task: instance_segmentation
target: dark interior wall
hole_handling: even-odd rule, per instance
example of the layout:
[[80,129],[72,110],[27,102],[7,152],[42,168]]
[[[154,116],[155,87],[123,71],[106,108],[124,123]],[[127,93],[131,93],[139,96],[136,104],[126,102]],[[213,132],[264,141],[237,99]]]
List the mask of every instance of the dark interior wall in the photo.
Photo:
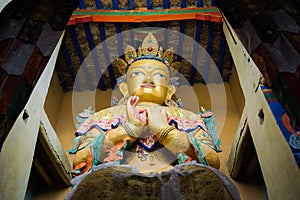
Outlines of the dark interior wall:
[[236,0],[216,0],[218,6],[219,6],[233,28],[234,28],[243,44],[251,57],[259,69],[263,76],[262,82],[273,90],[277,98],[284,107],[292,121],[293,126],[300,127],[300,92],[299,88],[300,82],[300,10],[300,0],[277,0],[273,1],[267,0],[262,1],[256,0],[244,0],[240,1]]
[[1,103],[0,108],[0,149],[9,131],[13,125],[17,117],[24,107],[28,100],[33,89],[45,67],[57,42],[73,11],[77,7],[78,1],[53,1],[39,0],[35,1],[31,0],[27,1],[14,0],[7,4],[0,14],[0,99]]

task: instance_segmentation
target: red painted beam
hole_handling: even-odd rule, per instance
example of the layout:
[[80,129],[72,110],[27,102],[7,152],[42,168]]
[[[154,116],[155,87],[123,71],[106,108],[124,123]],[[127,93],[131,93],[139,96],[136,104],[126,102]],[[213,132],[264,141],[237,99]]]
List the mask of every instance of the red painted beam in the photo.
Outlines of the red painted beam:
[[172,9],[150,10],[90,10],[75,10],[72,15],[67,25],[72,25],[89,22],[122,22],[135,23],[148,22],[165,21],[188,20],[198,20],[216,22],[222,22],[222,17],[220,12],[217,7],[207,7],[203,8],[180,8]]

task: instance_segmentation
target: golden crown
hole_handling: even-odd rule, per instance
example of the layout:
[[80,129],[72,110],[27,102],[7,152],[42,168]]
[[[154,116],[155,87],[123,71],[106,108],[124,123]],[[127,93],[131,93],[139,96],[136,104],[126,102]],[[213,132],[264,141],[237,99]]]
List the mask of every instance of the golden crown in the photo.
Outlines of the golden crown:
[[177,72],[180,68],[180,62],[176,61],[177,62],[173,62],[174,60],[174,55],[172,47],[164,52],[163,53],[163,48],[159,46],[158,42],[154,35],[150,32],[145,38],[142,43],[142,46],[137,49],[137,50],[133,47],[131,45],[127,45],[126,47],[124,56],[125,60],[124,61],[121,57],[116,59],[116,63],[118,70],[121,75],[125,74],[127,68],[136,60],[144,59],[148,59],[159,60],[163,62],[175,72]]

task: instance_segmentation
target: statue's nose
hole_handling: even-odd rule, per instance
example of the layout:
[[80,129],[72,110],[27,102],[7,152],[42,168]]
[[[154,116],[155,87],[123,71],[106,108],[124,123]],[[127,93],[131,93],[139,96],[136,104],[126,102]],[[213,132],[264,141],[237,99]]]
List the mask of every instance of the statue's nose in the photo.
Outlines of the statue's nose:
[[144,83],[150,84],[154,84],[151,74],[146,74],[144,81]]

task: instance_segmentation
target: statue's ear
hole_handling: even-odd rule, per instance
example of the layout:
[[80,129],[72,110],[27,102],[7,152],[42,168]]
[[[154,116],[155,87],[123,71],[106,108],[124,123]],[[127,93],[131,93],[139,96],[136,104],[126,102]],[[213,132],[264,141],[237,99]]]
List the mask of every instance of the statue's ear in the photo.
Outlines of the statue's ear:
[[166,99],[171,99],[173,95],[174,95],[176,91],[176,87],[174,85],[170,84],[168,87],[168,91],[167,94]]
[[128,90],[128,86],[126,82],[121,82],[118,86],[120,90],[121,94],[122,92],[123,97],[125,97],[125,98],[129,96]]

